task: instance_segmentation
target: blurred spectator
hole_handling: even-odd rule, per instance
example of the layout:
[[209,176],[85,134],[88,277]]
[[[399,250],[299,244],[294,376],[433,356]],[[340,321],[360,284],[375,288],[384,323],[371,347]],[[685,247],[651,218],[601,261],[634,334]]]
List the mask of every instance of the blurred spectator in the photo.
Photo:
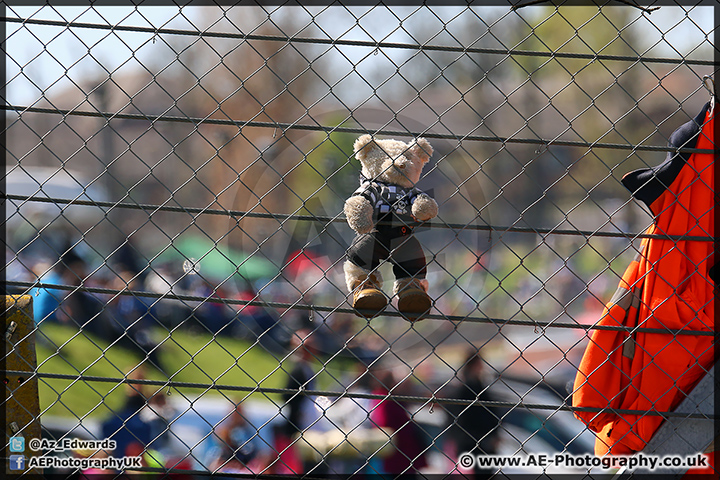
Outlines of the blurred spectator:
[[[297,448],[292,443],[298,435],[316,423],[320,417],[320,409],[315,402],[315,398],[299,392],[283,394],[285,421],[275,430],[276,451],[281,452],[279,461],[276,465],[277,473],[303,473],[314,467],[316,463],[307,462],[303,465],[299,459]],[[291,347],[294,352],[295,362],[285,385],[285,389],[298,391],[298,389],[315,390],[315,373],[311,363],[315,357],[316,349],[310,331],[301,328],[291,336]]]
[[[146,405],[147,399],[143,391],[143,385],[129,383],[125,385],[127,396],[123,405],[111,413],[111,417],[102,424],[102,437],[111,439],[116,441],[116,447],[113,453],[114,457],[135,456],[130,453],[136,451],[139,443],[142,451],[154,439],[152,426],[141,417],[140,412]],[[143,367],[139,367],[127,375],[127,379],[141,380],[145,379],[145,373]]]
[[146,275],[145,285],[151,293],[152,292],[164,295],[172,292],[175,281],[168,266],[160,264],[157,265],[153,264],[151,271]]
[[[474,455],[495,455],[498,438],[498,417],[493,408],[485,405],[448,405],[447,408],[454,422],[450,430],[450,434],[458,454],[470,452]],[[485,361],[479,352],[475,350],[471,350],[459,371],[458,377],[462,383],[450,394],[451,399],[489,401],[492,399],[483,379]],[[476,469],[475,473],[486,474],[490,472]]]
[[173,445],[177,440],[176,436],[170,431],[170,421],[175,418],[178,412],[172,407],[168,401],[167,396],[161,388],[148,398],[145,408],[141,409],[139,414],[141,419],[150,426],[152,441],[148,446],[156,450],[165,457],[171,457],[180,453],[179,451],[173,451]]
[[[144,286],[147,291],[164,296],[173,292],[176,279],[168,265],[153,263],[152,267],[145,277],[144,282]],[[161,299],[153,302],[153,310],[156,317],[166,328],[175,328],[187,318],[187,313],[183,302],[179,302],[171,299]]]
[[[140,297],[133,295],[118,295],[107,305],[108,309],[107,314],[112,335],[119,345],[132,351],[136,351],[142,358],[148,358],[153,366],[163,372],[158,344],[153,338],[152,328],[160,324],[152,313],[146,297]],[[129,270],[120,271],[109,286],[112,290],[124,291],[128,290],[135,291],[140,291],[144,289],[138,277]]]
[[[147,264],[147,260],[139,253],[139,249],[135,244],[135,240],[130,237],[124,242],[113,252],[105,259],[105,263],[110,266],[115,271],[127,271],[132,272],[133,276],[145,271]],[[146,274],[141,274],[142,278]]]
[[[332,459],[328,462],[330,474],[349,474],[362,471],[370,459],[381,455],[380,451],[387,441],[387,437],[370,419],[373,403],[372,399],[358,397],[344,396],[334,401],[331,407],[327,409],[326,414],[335,432],[347,437],[350,446],[336,449],[337,458]],[[370,394],[372,386],[365,364],[358,362],[354,367],[354,379],[347,389],[348,393],[359,394]]]
[[[49,288],[33,288],[30,293],[33,297],[33,313],[35,325],[41,322],[57,322],[60,315],[59,308],[66,292],[62,290]],[[41,261],[32,266],[32,271],[37,276],[37,281],[43,284],[56,285],[62,284],[61,276],[52,268],[50,264],[44,261]]]
[[[109,329],[104,305],[92,294],[86,291],[78,289],[68,291],[59,310],[60,320],[83,329],[109,342],[113,342],[116,338]],[[70,247],[61,257],[57,270],[61,277],[61,283],[70,286],[87,285],[88,277],[88,266],[86,261]]]
[[416,473],[427,465],[424,451],[426,447],[423,442],[424,435],[409,414],[407,406],[395,400],[390,397],[390,390],[395,394],[399,394],[397,381],[392,371],[385,367],[378,365],[371,367],[369,373],[374,384],[372,394],[385,396],[387,398],[381,400],[373,399],[373,408],[369,417],[375,425],[389,429],[393,432],[391,440],[396,450],[380,461],[380,465],[372,465],[371,473],[390,474],[405,474],[410,475]]
[[[145,407],[140,409],[139,418],[149,426],[151,440],[146,446],[139,442],[134,444],[139,457],[141,456],[143,466],[166,469],[174,471],[193,470],[194,468],[192,457],[188,457],[188,444],[172,430],[171,421],[177,417],[179,412],[172,406],[163,390],[159,389],[153,394],[149,396]],[[193,480],[193,476],[188,474],[172,473],[167,478],[182,480]]]
[[[316,357],[315,341],[308,330],[302,329],[297,331],[291,340],[291,345],[295,353],[296,360],[288,378],[285,388],[291,390],[297,390],[301,388],[305,390],[315,390],[314,370],[311,363]],[[296,393],[286,393],[283,399],[288,409],[287,421],[285,425],[285,431],[290,437],[310,427],[320,416],[313,397]]]
[[[222,303],[214,301],[204,301],[200,302],[188,302],[186,306],[191,307],[190,311],[186,313],[185,327],[198,331],[202,334],[209,333],[215,334],[222,333],[228,334],[230,329],[225,327],[231,322],[232,310],[226,305]],[[200,275],[186,275],[180,278],[178,285],[182,288],[182,292],[195,297],[207,298],[214,297],[223,297],[222,289],[215,285]]]
[[[368,398],[344,396],[334,402],[331,413],[328,415],[333,424],[338,427],[347,432],[353,431],[359,428],[370,429],[378,427],[370,420],[370,413],[374,405],[374,400]],[[371,394],[374,384],[372,377],[368,373],[366,364],[359,362],[352,367],[353,371],[350,375],[351,383],[347,388],[348,393],[364,395]]]
[[[280,353],[285,351],[289,343],[289,336],[283,327],[286,321],[280,322],[275,312],[260,305],[246,304],[248,305],[236,305],[235,320],[232,329],[226,329],[224,333],[254,341],[258,340],[263,347],[270,352]],[[249,302],[259,302],[263,300],[259,292],[255,292],[247,282],[240,282],[241,289],[234,295],[234,299]]]
[[215,461],[210,468],[212,472],[235,473],[260,473],[267,465],[267,457],[264,453],[262,440],[258,436],[257,428],[250,424],[246,418],[242,404],[238,403],[228,418],[217,429],[220,451]]

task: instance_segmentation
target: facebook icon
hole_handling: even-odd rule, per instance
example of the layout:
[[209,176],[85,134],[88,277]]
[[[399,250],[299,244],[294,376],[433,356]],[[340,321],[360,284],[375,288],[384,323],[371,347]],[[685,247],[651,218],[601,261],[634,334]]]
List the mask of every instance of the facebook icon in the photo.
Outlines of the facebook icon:
[[10,465],[10,470],[24,470],[25,468],[25,456],[23,455],[12,455],[9,457]]

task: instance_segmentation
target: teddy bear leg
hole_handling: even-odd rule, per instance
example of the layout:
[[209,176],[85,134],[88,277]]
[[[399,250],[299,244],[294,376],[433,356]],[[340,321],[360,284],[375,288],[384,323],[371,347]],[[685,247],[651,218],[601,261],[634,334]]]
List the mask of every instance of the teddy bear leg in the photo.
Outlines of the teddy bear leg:
[[428,287],[428,281],[424,279],[409,278],[401,278],[396,280],[394,286],[393,293],[398,296],[398,309],[409,321],[413,322],[420,319],[427,314],[432,306],[432,301],[427,293]]
[[358,310],[358,315],[368,318],[374,317],[386,307],[388,303],[388,299],[381,290],[382,286],[382,278],[379,271],[371,272],[346,260],[344,266],[347,288],[353,295],[352,307]]

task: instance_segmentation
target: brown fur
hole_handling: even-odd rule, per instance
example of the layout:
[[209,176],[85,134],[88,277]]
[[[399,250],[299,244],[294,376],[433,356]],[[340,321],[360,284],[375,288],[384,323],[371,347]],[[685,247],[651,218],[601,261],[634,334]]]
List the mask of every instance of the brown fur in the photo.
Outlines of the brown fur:
[[[425,138],[417,138],[408,143],[391,139],[382,140],[376,139],[369,135],[363,135],[354,142],[355,158],[360,161],[363,175],[369,179],[373,179],[407,188],[413,187],[420,179],[423,168],[433,153],[433,148]],[[367,199],[359,196],[352,196],[345,202],[344,210],[348,223],[353,230],[361,235],[373,231],[373,207]],[[412,214],[418,221],[426,221],[437,216],[438,206],[434,199],[425,194],[420,194],[412,205]],[[350,292],[362,277],[367,276],[370,272],[347,261],[344,266],[347,287]],[[428,287],[427,280],[423,279],[418,283],[426,292]],[[394,290],[395,295],[400,285],[396,283]]]

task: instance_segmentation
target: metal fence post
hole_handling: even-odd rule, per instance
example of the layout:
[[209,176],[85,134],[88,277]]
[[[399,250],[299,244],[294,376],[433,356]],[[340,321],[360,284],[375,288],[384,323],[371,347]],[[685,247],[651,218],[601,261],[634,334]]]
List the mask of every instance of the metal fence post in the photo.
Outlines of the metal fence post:
[[[40,411],[37,377],[34,375],[37,368],[34,327],[32,309],[32,297],[28,295],[17,296],[9,295],[5,297],[5,320],[4,324],[5,340],[4,370],[5,396],[5,439],[6,443],[5,456],[9,459],[16,455],[24,456],[26,462],[31,454],[27,444],[28,440],[41,437]],[[11,445],[11,437],[21,437],[25,440],[23,452]],[[17,468],[12,469],[8,462],[5,469],[9,473],[18,473]],[[39,473],[37,469],[32,473]]]

